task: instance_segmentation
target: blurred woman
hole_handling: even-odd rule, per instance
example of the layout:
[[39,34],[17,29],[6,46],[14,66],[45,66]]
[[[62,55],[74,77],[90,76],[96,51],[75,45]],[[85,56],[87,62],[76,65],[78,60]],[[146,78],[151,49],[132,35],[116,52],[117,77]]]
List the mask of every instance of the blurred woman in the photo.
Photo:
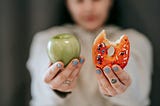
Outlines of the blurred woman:
[[[112,4],[113,0],[65,0],[66,6],[75,24],[66,24],[62,26],[53,27],[41,32],[37,33],[33,39],[31,47],[30,56],[28,61],[27,66],[30,71],[32,79],[32,96],[31,105],[34,106],[146,106],[150,104],[149,95],[150,87],[151,83],[152,55],[152,47],[148,39],[142,34],[132,29],[122,29],[116,26],[111,25],[109,26],[105,26],[105,22],[107,21]],[[123,69],[119,65],[115,64],[111,67],[107,66],[102,70],[96,69],[92,61],[91,50],[93,41],[97,35],[102,29],[106,30],[108,34],[108,38],[113,41],[119,38],[124,33],[128,35],[131,45],[131,49],[130,58],[127,66]],[[63,62],[58,61],[55,63],[51,63],[48,68],[48,65],[50,62],[46,52],[47,42],[52,36],[61,33],[70,33],[76,35],[80,42],[81,46],[81,58],[73,59],[65,68]]]

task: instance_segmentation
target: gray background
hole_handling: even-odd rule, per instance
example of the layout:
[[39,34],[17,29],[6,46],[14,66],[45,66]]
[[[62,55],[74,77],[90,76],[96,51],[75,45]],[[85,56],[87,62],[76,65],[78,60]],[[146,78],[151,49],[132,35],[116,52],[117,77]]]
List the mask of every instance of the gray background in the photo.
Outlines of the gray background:
[[[25,65],[28,56],[30,44],[32,40],[33,35],[37,32],[55,25],[59,25],[63,23],[64,16],[61,5],[61,0],[0,0],[0,106],[28,106],[29,99],[31,98],[30,93],[30,81],[31,81],[29,73],[26,68]],[[160,7],[159,8],[160,2],[159,0],[116,0],[111,20],[109,22],[122,26],[124,28],[128,28],[132,27],[145,34],[151,41],[154,47],[154,71],[152,79],[152,85],[151,96],[150,94],[152,106],[160,106],[160,100],[159,102],[160,94],[160,67],[159,63],[160,59],[160,25],[159,21],[160,17],[159,13]]]

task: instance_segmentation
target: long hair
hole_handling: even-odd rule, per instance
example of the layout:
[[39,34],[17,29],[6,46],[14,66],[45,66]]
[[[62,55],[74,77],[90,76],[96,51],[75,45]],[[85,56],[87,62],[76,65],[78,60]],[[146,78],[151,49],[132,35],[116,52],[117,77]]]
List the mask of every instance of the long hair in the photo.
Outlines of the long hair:
[[72,18],[67,8],[66,1],[67,0],[61,0],[62,7],[60,8],[62,8],[61,11],[61,13],[64,15],[61,17],[61,21],[62,20],[60,24],[69,23],[73,24],[74,22],[72,19]]

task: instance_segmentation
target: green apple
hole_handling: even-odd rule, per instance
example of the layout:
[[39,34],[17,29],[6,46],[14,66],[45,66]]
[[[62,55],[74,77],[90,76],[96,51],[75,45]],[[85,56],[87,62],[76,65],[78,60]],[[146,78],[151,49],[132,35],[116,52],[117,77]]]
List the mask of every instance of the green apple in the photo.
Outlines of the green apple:
[[74,58],[78,58],[80,55],[80,51],[81,49],[80,44],[78,40],[75,36],[71,34],[63,33],[64,34],[59,34],[55,36],[51,37],[51,38],[48,43],[47,47],[48,55],[50,59],[51,62],[54,63],[58,61],[62,61],[63,62],[65,66]]

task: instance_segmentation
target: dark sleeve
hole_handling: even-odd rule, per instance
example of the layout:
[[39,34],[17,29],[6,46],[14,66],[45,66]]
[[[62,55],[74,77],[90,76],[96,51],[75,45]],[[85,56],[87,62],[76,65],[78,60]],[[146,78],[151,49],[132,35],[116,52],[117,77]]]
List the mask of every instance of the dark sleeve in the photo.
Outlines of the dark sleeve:
[[57,90],[53,90],[59,97],[64,98],[68,96],[66,95],[73,93],[71,92],[62,92]]

